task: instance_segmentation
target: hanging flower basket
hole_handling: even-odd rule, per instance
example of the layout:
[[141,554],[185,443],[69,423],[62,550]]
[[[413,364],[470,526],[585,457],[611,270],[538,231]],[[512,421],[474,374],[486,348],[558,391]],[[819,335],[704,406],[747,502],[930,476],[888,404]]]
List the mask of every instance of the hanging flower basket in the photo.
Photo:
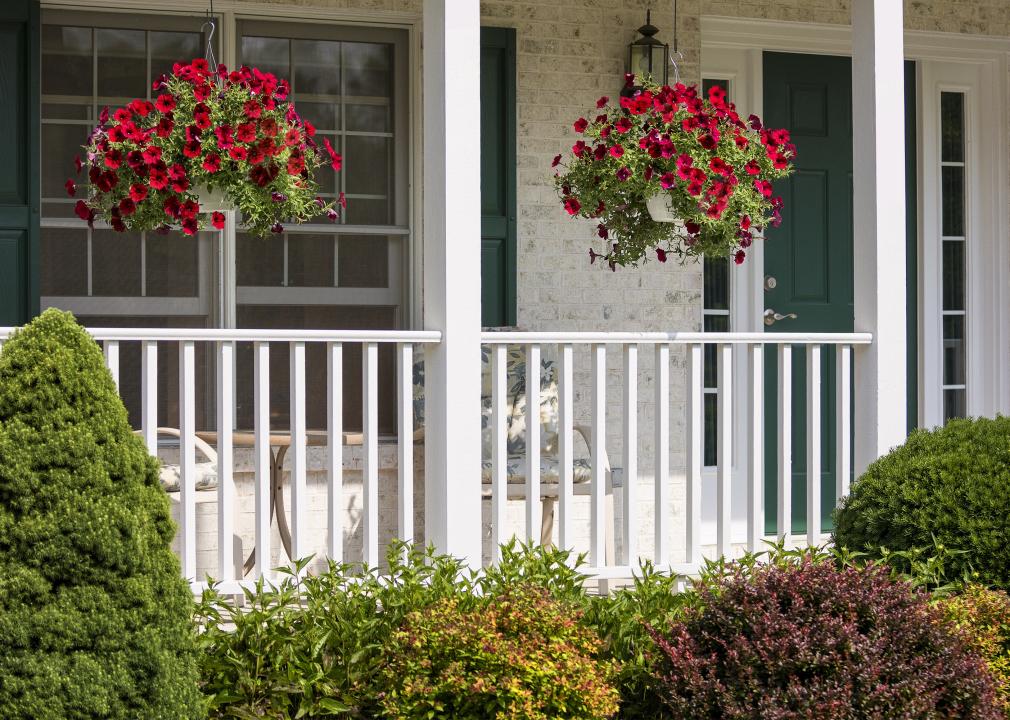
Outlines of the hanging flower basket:
[[[332,221],[339,217],[336,205],[346,207],[342,192],[336,203],[321,199],[312,173],[325,162],[339,172],[342,158],[325,139],[322,148],[314,141],[315,128],[299,116],[289,99],[289,83],[247,66],[231,72],[221,65],[213,72],[203,58],[175,65],[171,76],[163,76],[153,83],[155,101],[137,99],[111,113],[105,107],[85,147],[86,161],[76,158],[77,175],[87,168],[87,197],[76,202],[75,213],[91,225],[97,220],[105,221],[115,230],[167,232],[174,228],[191,235],[206,227],[223,228],[227,208],[241,211],[247,232],[260,236],[282,232],[284,222],[302,223],[325,214]],[[79,191],[73,178],[65,184],[71,198]]]
[[[572,216],[596,220],[598,236],[607,243],[602,253],[590,248],[590,262],[600,258],[611,266],[636,266],[654,254],[663,262],[671,252],[681,257],[732,257],[740,264],[758,232],[781,223],[782,198],[773,197],[772,182],[790,175],[796,151],[787,130],[764,128],[756,115],[743,122],[721,87],[712,87],[706,100],[700,97],[696,86],[658,86],[648,81],[631,97],[621,97],[619,106],[609,105],[609,97],[598,99],[595,119],[578,118],[573,129],[582,136],[573,146],[566,161],[561,154],[554,158],[556,188],[565,210]],[[627,87],[635,86],[634,75],[627,75]]]

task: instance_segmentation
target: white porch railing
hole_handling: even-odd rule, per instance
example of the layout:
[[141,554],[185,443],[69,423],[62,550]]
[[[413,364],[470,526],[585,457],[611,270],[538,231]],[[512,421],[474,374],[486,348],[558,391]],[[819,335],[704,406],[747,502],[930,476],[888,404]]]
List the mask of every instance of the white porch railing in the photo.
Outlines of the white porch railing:
[[[515,534],[541,538],[540,361],[545,352],[556,359],[558,391],[557,481],[551,493],[557,504],[557,542],[589,550],[590,572],[603,579],[629,576],[643,556],[684,576],[695,573],[704,558],[761,548],[768,513],[787,542],[821,543],[822,355],[835,353],[836,436],[836,497],[845,494],[851,470],[851,373],[853,348],[871,343],[869,334],[703,333],[560,333],[494,332],[481,335],[491,359],[491,469],[485,504],[490,510],[484,541],[493,561],[496,544]],[[159,403],[171,400],[178,409],[179,452],[178,547],[183,573],[198,590],[208,565],[227,591],[248,584],[282,561],[271,530],[275,513],[287,560],[313,554],[377,565],[383,555],[380,537],[415,538],[414,350],[440,343],[439,332],[120,329],[89,330],[103,346],[107,367],[119,384],[125,347],[140,354],[139,432],[157,454]],[[348,469],[344,434],[344,352],[350,346],[361,352],[361,428],[352,440],[360,453],[350,464],[360,475],[360,555],[346,550],[344,476]],[[238,376],[246,396],[252,388],[251,423],[242,440],[251,459],[252,531],[254,562],[246,575],[233,541],[241,498],[236,496],[237,433],[203,431],[197,424],[197,411],[214,417],[203,425],[235,430]],[[508,401],[506,347],[519,346],[527,359],[524,478],[520,488],[508,486],[506,422]],[[791,538],[793,367],[806,362],[806,531],[804,537]],[[704,347],[714,346],[718,364],[715,494],[712,542],[703,534],[704,432]],[[216,529],[197,536],[197,434],[217,445]],[[766,426],[764,421],[765,396],[777,398],[777,456],[777,508],[764,508]],[[271,423],[271,349],[288,351],[287,421]],[[587,425],[589,480],[577,489],[589,498],[588,521],[576,515],[575,432],[580,423]],[[178,353],[177,398],[159,398],[159,350]],[[620,403],[611,405],[611,420],[619,413],[619,431],[608,435],[607,350],[619,351],[621,360],[611,377],[620,383]],[[380,391],[396,391],[395,440],[379,433]],[[746,496],[746,538],[733,536],[733,491]],[[311,432],[306,425],[306,404],[325,400],[325,427]],[[325,381],[309,382],[306,370],[306,352],[325,357]],[[380,449],[395,463],[395,484],[380,494]],[[378,366],[381,346],[395,348],[393,388]],[[197,397],[197,351],[204,375],[212,375],[212,398]],[[777,381],[765,385],[765,347],[776,348]],[[607,514],[606,495],[614,486],[622,508],[616,520]],[[287,482],[271,449],[289,444]],[[620,446],[613,458],[621,482],[609,483],[606,449]],[[213,544],[217,562],[197,562],[200,542]],[[639,548],[640,531],[652,522],[652,552]],[[325,486],[325,497],[306,492],[309,472]],[[507,509],[518,500],[524,504],[521,522],[509,522]],[[683,401],[683,441],[670,434]],[[620,557],[609,557],[607,538],[617,534]],[[639,458],[640,437],[651,443],[651,457]],[[640,409],[651,407],[651,427],[642,427]],[[651,387],[651,398],[639,394],[640,380]],[[673,476],[684,478],[674,494]],[[0,348],[9,331],[0,328]],[[670,467],[673,454],[684,461]],[[323,532],[323,542],[308,537]]]

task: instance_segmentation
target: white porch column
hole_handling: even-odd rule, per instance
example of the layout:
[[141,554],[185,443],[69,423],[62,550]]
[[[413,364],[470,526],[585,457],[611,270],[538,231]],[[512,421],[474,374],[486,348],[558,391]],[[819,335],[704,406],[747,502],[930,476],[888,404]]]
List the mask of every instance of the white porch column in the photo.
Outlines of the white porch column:
[[857,476],[875,459],[904,441],[906,434],[906,369],[905,178],[903,16],[901,0],[854,0],[852,8],[853,60],[852,64],[854,207],[854,301],[855,331],[873,333],[873,344],[855,353],[854,469]]
[[424,283],[423,314],[425,329],[442,331],[442,342],[428,353],[426,370],[425,495],[425,539],[439,550],[466,559],[474,568],[481,564],[481,494],[480,340],[481,276],[480,157],[480,5],[472,0],[425,0],[423,8],[423,112],[424,213],[423,244]]

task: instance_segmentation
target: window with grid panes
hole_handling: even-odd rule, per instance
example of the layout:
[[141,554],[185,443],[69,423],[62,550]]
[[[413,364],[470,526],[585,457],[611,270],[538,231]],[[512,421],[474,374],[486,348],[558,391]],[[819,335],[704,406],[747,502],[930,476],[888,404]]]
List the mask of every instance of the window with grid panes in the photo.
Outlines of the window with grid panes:
[[941,92],[941,169],[942,323],[942,384],[944,420],[963,417],[967,415],[966,338],[966,260],[968,231],[966,213],[965,93],[961,92]]

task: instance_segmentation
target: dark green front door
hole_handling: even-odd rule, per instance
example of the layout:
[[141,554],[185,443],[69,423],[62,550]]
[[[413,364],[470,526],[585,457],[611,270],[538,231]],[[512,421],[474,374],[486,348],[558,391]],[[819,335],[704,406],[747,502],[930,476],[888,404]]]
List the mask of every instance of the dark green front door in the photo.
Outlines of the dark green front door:
[[[785,315],[796,315],[764,327],[770,332],[851,332],[853,328],[853,248],[851,60],[846,57],[764,53],[764,122],[769,127],[787,127],[797,148],[796,173],[775,187],[785,203],[783,226],[766,232],[764,308]],[[792,400],[792,532],[806,531],[807,461],[806,352],[803,346],[794,346]],[[835,421],[836,415],[834,346],[822,346],[821,489],[822,527],[828,530],[835,501]],[[915,233],[914,64],[906,64],[907,166],[909,289],[910,409],[914,418],[915,356]],[[766,531],[776,531],[778,459],[777,355],[771,347],[766,354]]]
[[0,6],[0,134],[3,140],[0,144],[0,326],[18,325],[28,321],[38,310],[39,166],[38,158],[39,118],[39,4],[29,0],[6,0]]

